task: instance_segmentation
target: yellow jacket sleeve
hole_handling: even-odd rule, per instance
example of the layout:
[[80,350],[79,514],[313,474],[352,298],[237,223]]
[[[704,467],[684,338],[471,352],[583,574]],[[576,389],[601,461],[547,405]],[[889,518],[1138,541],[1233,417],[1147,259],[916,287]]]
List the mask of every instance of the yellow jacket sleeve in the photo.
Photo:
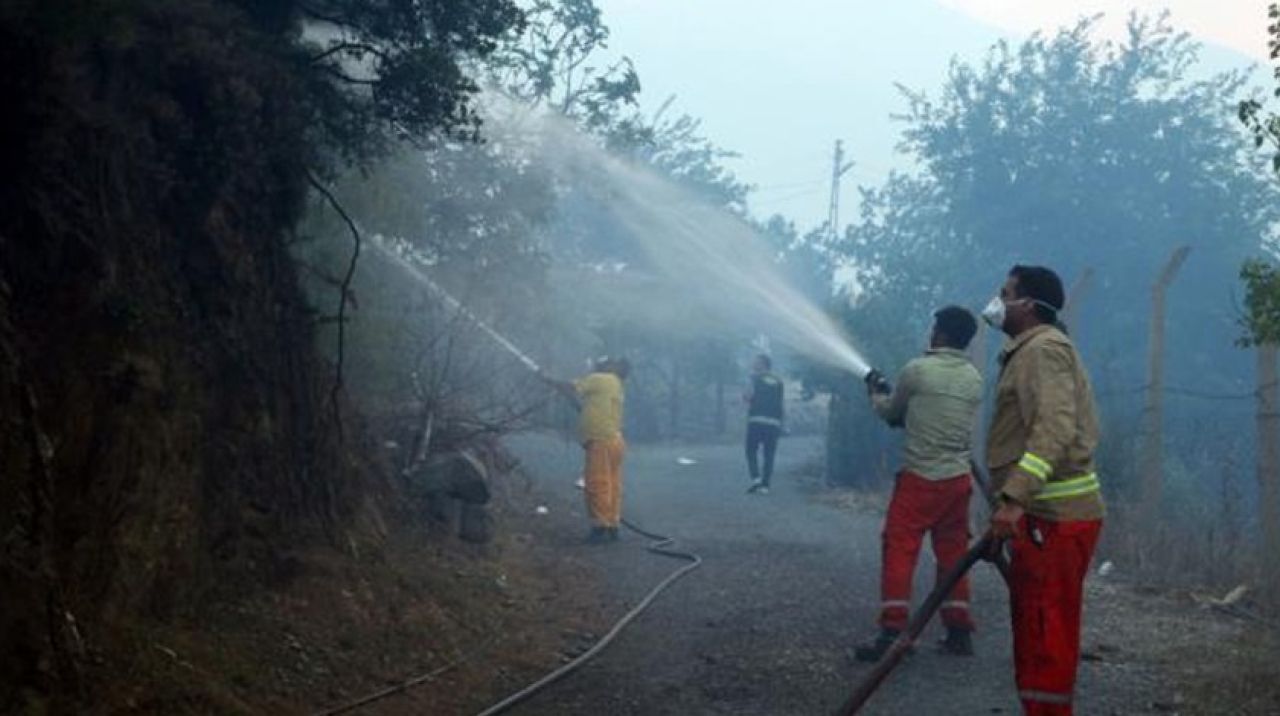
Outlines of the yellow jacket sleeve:
[[1054,467],[1063,461],[1070,441],[1076,433],[1077,403],[1072,351],[1067,347],[1050,343],[1027,347],[1033,352],[1026,356],[1017,378],[1017,393],[1020,412],[1027,430],[1026,449],[1002,490],[1002,495],[1026,507],[1054,474]]
[[573,386],[579,398],[585,398],[591,393],[599,389],[599,381],[596,374],[590,374],[573,381]]

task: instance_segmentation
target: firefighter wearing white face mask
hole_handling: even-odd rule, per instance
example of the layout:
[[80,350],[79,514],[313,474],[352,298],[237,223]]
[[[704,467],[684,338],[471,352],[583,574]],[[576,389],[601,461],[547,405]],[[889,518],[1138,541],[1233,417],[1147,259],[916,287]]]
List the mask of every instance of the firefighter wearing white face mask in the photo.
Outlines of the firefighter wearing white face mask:
[[1093,456],[1100,436],[1091,385],[1079,355],[1057,317],[1066,300],[1059,277],[1044,267],[1014,266],[999,294],[983,312],[983,318],[1011,338],[1000,356],[1001,369],[986,454],[998,506],[991,519],[991,534],[1011,541],[1010,585],[1016,678],[1026,716],[1070,716],[1078,660],[1084,577],[1101,529],[1104,508]]

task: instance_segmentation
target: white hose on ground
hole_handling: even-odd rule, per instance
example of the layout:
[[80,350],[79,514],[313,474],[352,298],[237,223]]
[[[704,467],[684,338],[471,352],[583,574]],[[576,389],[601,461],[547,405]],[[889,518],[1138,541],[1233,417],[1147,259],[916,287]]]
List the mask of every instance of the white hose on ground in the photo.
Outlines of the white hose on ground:
[[[635,619],[652,605],[658,596],[676,581],[698,567],[703,562],[697,554],[671,549],[674,538],[650,532],[624,519],[623,524],[629,529],[654,541],[646,547],[649,552],[689,562],[656,585],[641,601],[614,624],[610,630],[587,651],[526,687],[481,712],[478,716],[490,716],[504,712],[578,669],[601,652]],[[481,647],[440,668],[338,706],[320,711],[314,716],[333,716],[355,710],[435,679],[442,674],[459,666],[493,645],[497,640],[496,634]]]
[[355,710],[411,688],[431,681],[449,671],[453,670],[485,650],[493,646],[497,639],[496,635],[502,632],[500,628],[495,633],[494,637],[489,638],[482,646],[449,663],[429,672],[356,699],[335,707],[316,712],[313,716],[335,716]]
[[651,606],[658,596],[676,581],[698,567],[703,562],[697,554],[671,549],[670,545],[674,543],[674,538],[650,532],[624,519],[622,524],[634,532],[655,541],[646,548],[651,552],[689,562],[673,572],[658,584],[633,608],[614,624],[612,628],[587,651],[524,688],[481,712],[476,716],[493,716],[504,712],[527,699],[581,667],[605,649],[630,623]]

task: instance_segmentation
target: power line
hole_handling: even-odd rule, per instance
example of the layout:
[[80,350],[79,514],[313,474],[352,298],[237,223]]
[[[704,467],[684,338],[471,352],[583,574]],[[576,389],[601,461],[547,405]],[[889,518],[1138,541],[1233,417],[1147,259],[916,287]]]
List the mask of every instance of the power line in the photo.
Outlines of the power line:
[[817,194],[824,190],[820,187],[818,188],[810,189],[780,196],[768,197],[760,201],[754,201],[748,196],[747,203],[754,206],[774,204],[785,202],[794,199]]
[[803,181],[754,187],[751,193],[768,192],[784,189],[793,189],[799,187],[810,187],[826,183],[826,179],[815,179]]

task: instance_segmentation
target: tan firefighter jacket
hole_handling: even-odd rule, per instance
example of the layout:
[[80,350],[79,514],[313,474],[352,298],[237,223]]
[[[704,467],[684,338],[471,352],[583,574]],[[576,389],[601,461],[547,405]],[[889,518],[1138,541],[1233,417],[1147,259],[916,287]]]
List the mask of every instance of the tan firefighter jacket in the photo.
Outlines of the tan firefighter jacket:
[[1023,506],[1030,515],[1053,521],[1102,519],[1104,509],[1093,457],[1100,434],[1091,385],[1080,358],[1069,338],[1055,326],[1041,325],[1018,336],[1007,345],[1000,357],[1001,371],[995,394],[995,410],[988,436],[987,457],[996,493]]

